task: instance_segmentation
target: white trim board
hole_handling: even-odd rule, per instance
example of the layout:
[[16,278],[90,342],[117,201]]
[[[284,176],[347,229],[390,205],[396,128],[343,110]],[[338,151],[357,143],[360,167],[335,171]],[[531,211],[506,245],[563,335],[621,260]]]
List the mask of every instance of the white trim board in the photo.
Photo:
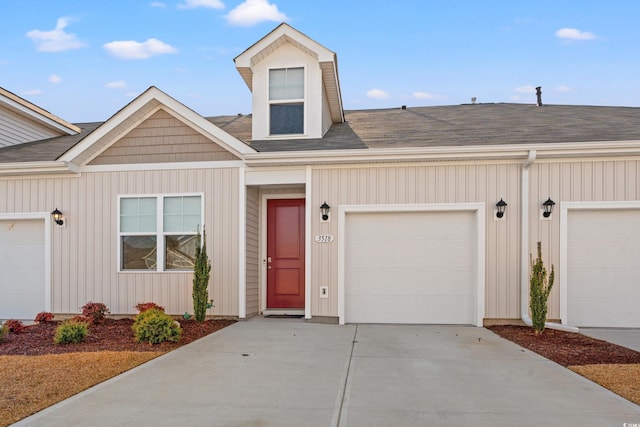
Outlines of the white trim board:
[[559,281],[560,303],[560,316],[562,324],[569,325],[568,310],[567,270],[568,250],[568,214],[570,210],[617,210],[640,209],[640,201],[597,201],[575,202],[564,202],[560,201],[560,267]]
[[345,324],[345,235],[346,215],[350,213],[419,212],[474,211],[477,226],[476,247],[477,258],[476,262],[477,268],[477,281],[475,290],[476,306],[473,318],[475,326],[482,327],[483,325],[485,298],[485,230],[486,226],[485,215],[485,203],[444,203],[446,204],[376,205],[338,205],[338,308],[339,324]]

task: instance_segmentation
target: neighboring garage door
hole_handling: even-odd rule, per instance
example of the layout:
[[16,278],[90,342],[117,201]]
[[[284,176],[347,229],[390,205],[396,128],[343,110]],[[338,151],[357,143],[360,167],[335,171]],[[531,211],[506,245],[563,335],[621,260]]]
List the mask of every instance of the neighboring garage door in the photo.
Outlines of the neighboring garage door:
[[429,212],[421,212],[347,213],[345,223],[345,241],[344,318],[347,323],[473,324],[476,311],[475,288],[477,284],[477,235],[475,213],[468,211]]
[[573,325],[589,327],[640,327],[640,210],[611,210],[569,210],[567,232],[567,322]]
[[0,225],[0,319],[14,319],[33,320],[38,312],[45,310],[45,255],[44,232],[44,220],[29,219],[25,220],[6,220],[2,219]]

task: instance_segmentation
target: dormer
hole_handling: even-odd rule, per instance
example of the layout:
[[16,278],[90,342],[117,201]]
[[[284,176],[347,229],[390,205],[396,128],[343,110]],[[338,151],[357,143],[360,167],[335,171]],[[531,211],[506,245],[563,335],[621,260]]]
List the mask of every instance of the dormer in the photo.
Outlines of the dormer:
[[337,55],[288,25],[283,23],[263,38],[234,59],[236,67],[252,93],[252,140],[287,139],[320,139],[329,129],[333,123],[342,123],[344,118],[337,67]]

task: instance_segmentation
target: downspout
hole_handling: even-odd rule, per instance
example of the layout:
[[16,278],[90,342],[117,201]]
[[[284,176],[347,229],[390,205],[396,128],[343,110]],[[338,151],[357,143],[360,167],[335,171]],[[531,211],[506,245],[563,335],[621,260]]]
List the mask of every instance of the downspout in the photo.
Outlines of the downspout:
[[[530,150],[527,160],[522,164],[521,183],[521,280],[521,319],[527,326],[532,326],[532,321],[529,314],[529,256],[529,169],[536,159],[536,150]],[[577,333],[579,328],[546,321],[545,328]]]

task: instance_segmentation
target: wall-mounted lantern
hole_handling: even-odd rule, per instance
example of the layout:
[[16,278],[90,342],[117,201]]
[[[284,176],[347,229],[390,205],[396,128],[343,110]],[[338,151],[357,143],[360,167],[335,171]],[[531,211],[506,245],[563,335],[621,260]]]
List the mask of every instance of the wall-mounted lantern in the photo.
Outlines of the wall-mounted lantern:
[[325,201],[320,207],[321,212],[323,221],[327,221],[329,219],[329,215],[330,207]]
[[497,202],[496,205],[497,210],[496,215],[497,218],[503,218],[505,211],[505,209],[508,204],[501,198],[500,201]]
[[542,205],[544,210],[543,211],[543,216],[544,218],[548,218],[550,217],[553,210],[553,208],[556,203],[552,200],[551,201],[550,196]]
[[55,210],[51,212],[51,214],[55,223],[59,226],[63,226],[64,225],[63,216],[62,212],[56,207],[56,209]]

